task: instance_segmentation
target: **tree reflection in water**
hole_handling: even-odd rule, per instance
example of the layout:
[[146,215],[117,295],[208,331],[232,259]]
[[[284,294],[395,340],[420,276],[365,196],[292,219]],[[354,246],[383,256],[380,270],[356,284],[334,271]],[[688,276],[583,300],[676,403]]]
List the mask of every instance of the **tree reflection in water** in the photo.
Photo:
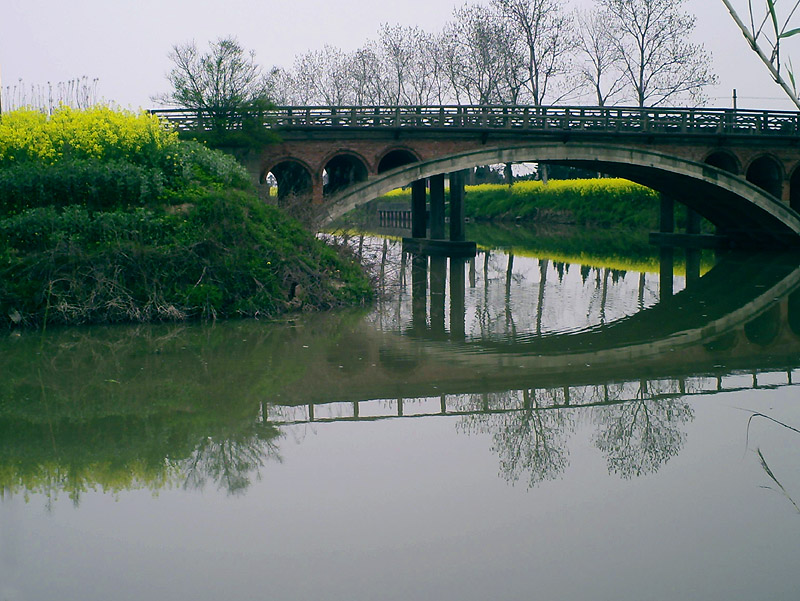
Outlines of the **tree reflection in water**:
[[456,428],[461,432],[492,435],[492,452],[498,454],[502,478],[513,484],[523,480],[531,488],[543,482],[561,477],[569,465],[569,442],[579,423],[586,421],[594,423],[598,429],[592,437],[594,445],[606,456],[609,473],[615,473],[626,479],[655,472],[671,458],[679,454],[687,434],[680,428],[694,419],[694,412],[682,398],[654,398],[644,382],[637,399],[621,401],[625,386],[604,386],[602,398],[598,398],[598,388],[593,387],[571,392],[562,389],[513,391],[486,395],[465,395],[461,408],[469,407],[478,412],[464,416]]
[[182,461],[176,473],[183,479],[183,488],[202,490],[210,483],[231,494],[243,494],[249,487],[254,476],[260,480],[260,470],[268,460],[281,460],[276,440],[279,436],[278,429],[267,423],[254,423],[247,425],[244,429],[223,432],[217,437],[207,437],[199,442],[191,457]]
[[[471,395],[467,403],[474,404],[477,400],[486,412],[464,417],[456,429],[469,433],[491,434],[492,438],[492,451],[498,454],[500,461],[500,473],[505,480],[513,484],[524,478],[530,488],[545,480],[552,480],[561,476],[569,463],[567,443],[574,430],[574,420],[568,409],[544,411],[544,407],[551,407],[559,401],[553,397],[553,391],[531,391],[525,390],[478,396]],[[510,412],[494,413],[491,408],[502,407],[521,406],[520,410]]]
[[[694,413],[684,397],[694,393],[687,380],[712,377],[712,385],[696,392],[709,395],[722,391],[722,375],[746,369],[756,385],[758,370],[790,371],[798,358],[797,297],[777,301],[779,309],[763,305],[797,288],[797,264],[748,263],[749,285],[730,290],[731,274],[742,274],[739,262],[720,273],[710,272],[692,289],[651,310],[657,292],[644,273],[626,283],[625,271],[608,268],[571,268],[561,261],[485,254],[469,264],[451,262],[448,295],[439,261],[429,278],[426,260],[409,259],[396,250],[398,270],[387,263],[393,247],[383,241],[376,255],[385,278],[398,284],[371,313],[345,312],[289,320],[284,323],[236,322],[195,327],[175,326],[79,329],[13,335],[0,343],[0,492],[42,493],[49,500],[64,492],[77,504],[85,490],[119,491],[179,487],[193,490],[215,485],[233,495],[245,492],[269,460],[279,460],[278,441],[289,423],[318,421],[324,406],[344,404],[351,413],[341,420],[360,421],[359,405],[394,399],[401,419],[403,401],[433,398],[441,410],[430,415],[459,416],[458,431],[489,436],[503,479],[531,487],[563,476],[570,464],[569,442],[579,428],[592,427],[591,442],[605,458],[609,473],[628,479],[656,472],[682,449]],[[682,352],[673,352],[674,332],[686,334]],[[663,378],[639,382],[643,373]],[[790,328],[775,322],[786,315]],[[757,308],[754,319],[742,308]],[[573,359],[590,353],[593,361]]]
[[685,443],[686,435],[679,427],[693,420],[694,412],[686,402],[680,399],[640,399],[595,410],[595,420],[599,427],[593,438],[594,445],[606,456],[609,472],[617,474],[626,479],[654,473],[671,458],[677,455]]

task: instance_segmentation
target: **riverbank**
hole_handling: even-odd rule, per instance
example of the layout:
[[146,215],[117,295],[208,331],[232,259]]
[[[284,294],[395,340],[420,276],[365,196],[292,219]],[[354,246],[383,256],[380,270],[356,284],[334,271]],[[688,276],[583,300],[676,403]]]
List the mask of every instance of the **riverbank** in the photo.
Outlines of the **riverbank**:
[[[658,192],[627,180],[616,178],[593,179],[551,180],[546,184],[540,181],[520,181],[511,185],[497,184],[484,184],[466,187],[465,202],[465,213],[469,219],[481,222],[520,222],[536,224],[579,225],[646,231],[658,229],[660,196]],[[397,189],[379,199],[354,219],[369,217],[381,202],[398,202],[411,204],[411,189]],[[675,208],[677,226],[685,226],[686,210],[681,204]],[[445,199],[449,201],[449,190]]]
[[27,109],[4,114],[0,123],[0,326],[31,326],[248,317],[272,317],[289,311],[321,309],[364,302],[372,296],[370,283],[355,258],[324,243],[280,211],[259,201],[245,170],[232,158],[200,144],[182,141],[155,117],[100,107],[81,111],[64,108],[49,117]]

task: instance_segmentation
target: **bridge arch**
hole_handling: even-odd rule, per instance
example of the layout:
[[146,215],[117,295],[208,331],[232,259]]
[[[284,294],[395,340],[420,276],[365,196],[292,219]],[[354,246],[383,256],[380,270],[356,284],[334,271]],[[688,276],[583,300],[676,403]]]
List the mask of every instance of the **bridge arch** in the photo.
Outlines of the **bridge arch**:
[[735,154],[729,150],[721,149],[716,149],[708,154],[704,160],[704,163],[715,167],[732,174],[737,175],[741,174],[741,163]]
[[353,184],[365,181],[368,177],[369,172],[368,161],[356,152],[345,150],[339,150],[326,158],[323,162],[323,195],[327,196],[340,191]]
[[782,197],[784,177],[784,171],[780,162],[774,157],[768,154],[764,154],[751,161],[747,168],[746,175],[747,180],[779,199]]
[[309,165],[302,160],[292,157],[285,157],[271,166],[264,169],[259,179],[260,183],[265,183],[269,174],[273,175],[277,183],[278,193],[278,199],[280,200],[288,198],[292,196],[300,196],[308,193],[312,190],[313,182],[312,170]]
[[396,147],[389,149],[382,154],[378,162],[377,173],[381,174],[396,168],[413,163],[417,162],[421,159],[416,152],[406,147]]
[[752,182],[714,166],[657,152],[610,145],[568,141],[559,143],[545,142],[477,149],[398,167],[341,191],[322,208],[322,223],[330,222],[359,205],[374,199],[392,190],[435,175],[459,171],[479,165],[503,163],[542,162],[570,165],[629,179],[670,195],[682,202],[744,244],[775,244],[800,245],[800,215],[769,192]]

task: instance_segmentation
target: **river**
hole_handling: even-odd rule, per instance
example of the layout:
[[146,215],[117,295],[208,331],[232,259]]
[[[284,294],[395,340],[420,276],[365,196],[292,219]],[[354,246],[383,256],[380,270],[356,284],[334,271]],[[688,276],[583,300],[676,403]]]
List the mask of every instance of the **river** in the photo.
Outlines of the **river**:
[[800,270],[796,256],[653,252],[648,250],[608,255],[581,247],[540,248],[523,229],[472,232],[482,245],[474,261],[406,256],[398,239],[369,236],[348,241],[377,274],[380,297],[373,307],[260,321],[77,328],[4,334],[0,351],[0,600],[140,600],[144,599],[417,600],[796,600],[800,591],[800,395]]

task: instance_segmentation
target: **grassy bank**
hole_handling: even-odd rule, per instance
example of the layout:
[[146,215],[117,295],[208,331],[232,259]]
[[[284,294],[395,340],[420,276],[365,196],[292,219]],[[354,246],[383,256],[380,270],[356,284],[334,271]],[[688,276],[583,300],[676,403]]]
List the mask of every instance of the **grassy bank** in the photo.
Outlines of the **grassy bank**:
[[[545,185],[540,181],[521,181],[510,186],[499,184],[486,184],[466,187],[465,209],[468,218],[478,221],[519,221],[537,223],[573,224],[603,227],[617,227],[650,231],[657,228],[659,216],[659,192],[623,179],[604,178],[579,180],[552,180]],[[381,199],[388,201],[410,201],[410,190],[395,190]],[[676,218],[679,226],[685,223],[685,209],[679,205],[676,209]]]
[[192,142],[184,142],[152,116],[100,108],[83,111],[63,109],[48,118],[32,110],[4,114],[0,122],[0,325],[78,324],[246,316],[272,316],[291,310],[324,308],[363,301],[370,297],[370,287],[358,264],[322,242],[279,211],[258,201],[245,171],[232,158]]
[[[468,239],[475,240],[479,247],[502,249],[510,254],[594,267],[655,273],[660,270],[659,248],[650,244],[647,233],[635,231],[620,235],[619,230],[599,228],[579,228],[555,225],[526,225],[507,223],[474,223],[467,226]],[[685,261],[682,249],[675,249],[674,274],[684,275]],[[714,265],[713,251],[703,250],[701,262],[703,272],[709,269]]]

